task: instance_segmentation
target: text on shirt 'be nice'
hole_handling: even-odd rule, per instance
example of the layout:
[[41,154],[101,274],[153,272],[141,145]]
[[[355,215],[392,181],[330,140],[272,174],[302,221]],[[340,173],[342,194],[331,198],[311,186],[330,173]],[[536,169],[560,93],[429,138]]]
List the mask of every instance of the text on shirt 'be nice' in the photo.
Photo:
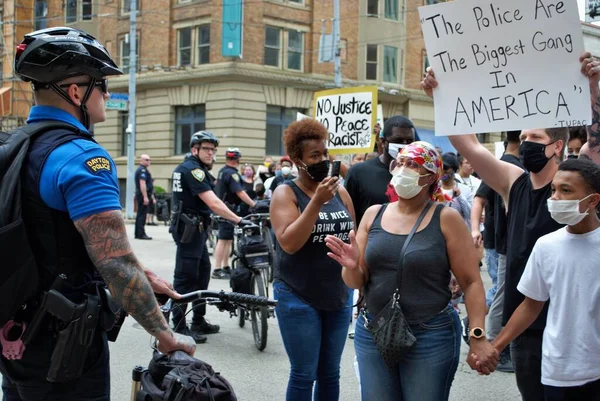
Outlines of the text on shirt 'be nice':
[[[324,242],[326,236],[329,235],[335,236],[343,241],[349,241],[349,231],[354,228],[354,224],[349,214],[345,211],[339,211],[335,212],[319,212],[319,220],[326,222],[315,224],[313,227],[312,234],[317,234],[312,237],[312,243],[320,243]],[[346,221],[335,221],[344,219]]]

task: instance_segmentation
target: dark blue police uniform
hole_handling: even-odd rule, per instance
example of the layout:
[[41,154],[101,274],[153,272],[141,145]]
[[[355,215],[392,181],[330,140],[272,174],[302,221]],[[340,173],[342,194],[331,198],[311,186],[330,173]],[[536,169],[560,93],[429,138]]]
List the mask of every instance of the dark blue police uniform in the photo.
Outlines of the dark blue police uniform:
[[[88,255],[82,238],[72,222],[105,211],[121,210],[116,166],[108,153],[93,140],[92,136],[79,121],[70,114],[58,108],[47,106],[33,106],[27,123],[50,120],[65,122],[75,127],[73,131],[61,129],[48,131],[33,139],[25,162],[23,204],[23,217],[36,262],[41,268],[42,282],[46,291],[58,273],[64,274],[70,284],[77,288],[67,295],[75,302],[84,296],[82,289],[101,279]],[[82,376],[76,382],[52,383],[46,380],[56,340],[56,325],[49,321],[27,347],[21,360],[9,360],[0,357],[0,365],[3,375],[3,392],[5,401],[30,400],[110,400],[109,358],[106,332],[98,327],[86,357]]]
[[[216,194],[232,211],[237,212],[242,200],[237,196],[237,192],[244,190],[241,182],[241,178],[236,168],[229,166],[224,166],[219,172],[217,182]],[[219,221],[218,239],[223,240],[233,240],[234,232],[234,226],[229,222]]]
[[[192,220],[197,219],[197,226],[194,231],[194,235],[185,243],[181,242],[185,227],[183,220],[174,217],[170,230],[177,245],[176,262],[173,285],[176,292],[183,293],[207,289],[210,278],[211,265],[206,244],[208,227],[211,211],[207,205],[200,199],[199,194],[214,190],[215,180],[206,167],[197,157],[187,154],[184,160],[174,171],[172,178],[172,206],[178,212],[183,213]],[[194,301],[192,325],[202,324],[206,310],[206,306]],[[180,308],[176,308],[173,313],[173,324],[176,329],[178,325],[185,326],[185,312],[187,304]]]
[[144,205],[144,200],[140,185],[140,180],[144,180],[146,184],[147,194],[146,194],[150,202],[152,202],[153,184],[152,176],[147,168],[141,165],[137,169],[134,176],[136,190],[135,194],[137,206],[137,210],[135,226],[135,238],[142,238],[147,237],[144,226],[146,221],[149,205]]

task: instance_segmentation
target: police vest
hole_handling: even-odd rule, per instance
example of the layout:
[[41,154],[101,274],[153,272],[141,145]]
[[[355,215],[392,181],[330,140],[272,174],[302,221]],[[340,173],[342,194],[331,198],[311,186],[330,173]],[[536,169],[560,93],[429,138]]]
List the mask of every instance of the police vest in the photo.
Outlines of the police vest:
[[41,290],[48,290],[56,276],[60,274],[66,275],[70,284],[77,286],[82,286],[92,281],[98,281],[102,280],[93,263],[89,257],[82,237],[76,228],[68,213],[48,207],[42,199],[39,191],[41,174],[44,162],[52,151],[61,145],[76,139],[94,140],[82,132],[77,133],[74,127],[74,131],[62,130],[52,130],[40,135],[32,140],[22,173],[23,177],[22,199],[23,203],[22,215],[27,231],[31,247],[40,272]]

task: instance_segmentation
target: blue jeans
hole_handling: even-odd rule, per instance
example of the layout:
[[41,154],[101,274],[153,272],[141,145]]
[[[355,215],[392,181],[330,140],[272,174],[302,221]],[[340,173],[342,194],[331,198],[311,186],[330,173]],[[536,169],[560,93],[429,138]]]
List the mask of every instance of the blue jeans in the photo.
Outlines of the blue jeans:
[[335,401],[339,399],[340,362],[347,335],[351,314],[352,297],[349,295],[347,307],[334,311],[324,311],[315,309],[296,296],[288,286],[280,281],[276,281],[273,286],[274,290],[274,296],[278,303],[275,309],[281,334],[286,352],[291,363],[291,370],[286,395],[286,401],[309,401],[313,399],[313,386],[316,382],[314,393],[314,401]]
[[361,313],[357,322],[354,340],[360,375],[361,395],[363,401],[448,401],[450,390],[458,365],[460,356],[460,321],[455,310],[450,305],[428,322],[418,325],[410,326],[417,340],[416,344],[393,369],[388,368],[381,355],[369,332],[364,326],[365,320]]
[[489,309],[491,305],[498,288],[498,262],[499,254],[493,249],[487,249],[486,247],[484,255],[489,275],[492,280],[493,286],[487,291],[486,296],[486,303]]

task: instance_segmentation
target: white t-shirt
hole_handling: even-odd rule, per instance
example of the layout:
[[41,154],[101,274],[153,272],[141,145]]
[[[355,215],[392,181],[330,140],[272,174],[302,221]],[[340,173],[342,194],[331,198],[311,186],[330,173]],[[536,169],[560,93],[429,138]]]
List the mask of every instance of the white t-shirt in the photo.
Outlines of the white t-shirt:
[[526,296],[537,301],[550,301],[546,328],[543,335],[542,356],[542,384],[558,387],[574,387],[600,379],[600,228],[592,232],[579,235],[568,233],[565,227],[538,239],[534,247],[517,289]]

